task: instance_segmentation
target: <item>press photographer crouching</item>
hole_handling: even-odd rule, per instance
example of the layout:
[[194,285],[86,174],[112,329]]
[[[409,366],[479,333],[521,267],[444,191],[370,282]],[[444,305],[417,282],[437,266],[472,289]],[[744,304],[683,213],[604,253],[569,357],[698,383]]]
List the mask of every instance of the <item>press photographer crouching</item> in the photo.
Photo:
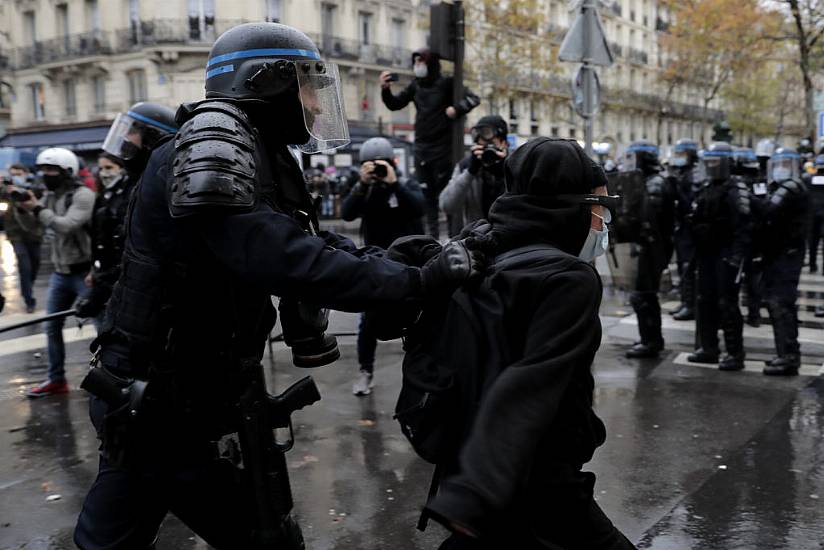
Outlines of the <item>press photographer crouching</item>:
[[474,143],[468,156],[456,165],[450,181],[439,196],[439,207],[446,212],[450,220],[449,233],[450,237],[457,235],[466,224],[488,217],[490,205],[505,191],[503,163],[509,153],[507,138],[508,128],[507,124],[499,115],[483,116],[471,130],[471,135]]
[[[342,218],[347,221],[362,218],[361,232],[365,245],[387,248],[399,237],[423,233],[422,217],[424,213],[425,200],[421,189],[417,182],[398,177],[392,145],[386,138],[376,137],[365,141],[360,150],[360,178],[342,204]],[[377,340],[364,326],[363,316],[359,327],[358,346],[359,374],[353,386],[353,394],[358,395],[368,395],[372,390],[375,353]]]

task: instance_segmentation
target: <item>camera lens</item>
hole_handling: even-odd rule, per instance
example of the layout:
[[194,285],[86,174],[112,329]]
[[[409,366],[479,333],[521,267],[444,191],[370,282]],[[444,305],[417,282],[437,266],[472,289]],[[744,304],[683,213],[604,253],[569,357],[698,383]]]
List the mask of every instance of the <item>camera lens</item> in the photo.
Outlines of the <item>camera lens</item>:
[[501,160],[497,153],[497,148],[492,145],[487,145],[484,149],[481,156],[481,159],[484,164],[491,164]]
[[387,167],[385,165],[381,164],[376,164],[373,172],[376,178],[383,178],[387,177],[388,173]]

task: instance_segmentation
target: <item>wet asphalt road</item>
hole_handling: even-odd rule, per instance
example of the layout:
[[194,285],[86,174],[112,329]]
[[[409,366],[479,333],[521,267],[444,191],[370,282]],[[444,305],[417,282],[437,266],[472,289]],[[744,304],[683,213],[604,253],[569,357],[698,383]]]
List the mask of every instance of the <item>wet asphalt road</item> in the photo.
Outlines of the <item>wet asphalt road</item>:
[[[802,314],[805,376],[773,380],[760,375],[756,361],[772,354],[769,326],[746,330],[751,372],[727,373],[683,363],[683,352],[691,350],[692,323],[665,322],[668,351],[658,360],[632,361],[623,358],[622,350],[635,336],[634,320],[620,295],[606,295],[603,309],[604,341],[595,361],[597,411],[607,426],[608,439],[587,468],[597,473],[596,497],[608,516],[642,549],[823,549],[824,537],[824,378],[817,375],[824,359],[824,332],[812,317]],[[322,392],[323,401],[294,415],[297,443],[288,456],[296,502],[295,510],[310,549],[436,549],[445,532],[433,524],[423,535],[414,526],[428,487],[432,468],[414,455],[391,416],[400,381],[401,352],[399,342],[380,344],[374,394],[363,399],[351,396],[351,383],[357,371],[354,336],[339,337],[342,359],[335,365],[312,372]],[[96,441],[86,413],[86,396],[77,388],[69,394],[31,402],[21,396],[22,390],[45,374],[44,344],[38,328],[0,336],[0,548],[72,549],[71,532],[84,495],[96,472]],[[0,326],[25,317],[17,300],[13,255],[0,237],[0,287],[10,302],[0,318]],[[266,371],[272,391],[281,390],[307,373],[291,366],[289,351],[277,344]],[[85,372],[90,331],[80,334],[69,328],[67,371],[74,389]],[[171,515],[162,527],[158,549],[209,548]],[[805,276],[805,305],[824,301],[824,278]],[[333,331],[355,332],[357,316],[340,314],[333,318]],[[38,284],[39,303],[44,303],[45,277]]]

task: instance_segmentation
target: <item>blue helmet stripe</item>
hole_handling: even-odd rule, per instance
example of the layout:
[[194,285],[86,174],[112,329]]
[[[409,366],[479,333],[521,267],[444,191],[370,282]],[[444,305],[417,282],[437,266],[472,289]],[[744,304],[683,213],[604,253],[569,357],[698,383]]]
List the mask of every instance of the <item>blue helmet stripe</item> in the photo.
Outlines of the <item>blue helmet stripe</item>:
[[126,114],[132,118],[142,122],[156,127],[164,130],[171,133],[176,133],[178,129],[174,127],[167,125],[145,116],[130,110]]
[[630,146],[628,149],[629,152],[645,152],[658,153],[658,148],[654,146]]
[[733,151],[705,151],[703,155],[705,157],[733,157]]
[[778,153],[774,154],[772,158],[774,159],[778,158],[799,159],[801,158],[800,154],[796,153],[791,153],[787,152],[785,153]]
[[206,79],[209,79],[220,74],[230,73],[234,71],[234,65],[230,64],[228,65],[224,65],[207,71],[206,75]]
[[320,56],[316,51],[297,49],[251,49],[249,50],[243,50],[220,55],[210,58],[207,63],[207,67],[220,63],[236,59],[243,59],[257,57],[292,57],[307,58],[315,60],[321,60]]

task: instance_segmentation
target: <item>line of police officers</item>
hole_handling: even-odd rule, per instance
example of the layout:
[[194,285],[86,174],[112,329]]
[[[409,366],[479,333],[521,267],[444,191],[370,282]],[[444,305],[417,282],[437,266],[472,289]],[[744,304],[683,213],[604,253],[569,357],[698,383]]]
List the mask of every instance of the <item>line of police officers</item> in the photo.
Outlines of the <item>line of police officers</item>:
[[[718,363],[719,370],[732,371],[744,369],[743,318],[739,305],[740,287],[745,280],[750,324],[757,325],[763,296],[774,331],[776,356],[765,363],[764,375],[796,375],[800,365],[796,298],[805,251],[812,177],[801,177],[801,156],[794,148],[784,147],[773,151],[770,142],[760,143],[757,152],[716,141],[701,152],[696,142],[684,139],[676,143],[666,170],[660,166],[657,146],[647,142],[634,142],[627,148],[620,171],[610,174],[612,191],[624,196],[624,210],[613,233],[619,242],[631,242],[636,272],[629,299],[638,319],[640,339],[625,354],[631,358],[657,357],[664,347],[658,293],[662,274],[669,262],[674,247],[680,279],[681,306],[673,315],[676,320],[696,319],[696,349],[687,359],[696,363]],[[721,355],[717,330],[723,330],[725,353]],[[824,174],[824,155],[816,159],[816,169]]]

